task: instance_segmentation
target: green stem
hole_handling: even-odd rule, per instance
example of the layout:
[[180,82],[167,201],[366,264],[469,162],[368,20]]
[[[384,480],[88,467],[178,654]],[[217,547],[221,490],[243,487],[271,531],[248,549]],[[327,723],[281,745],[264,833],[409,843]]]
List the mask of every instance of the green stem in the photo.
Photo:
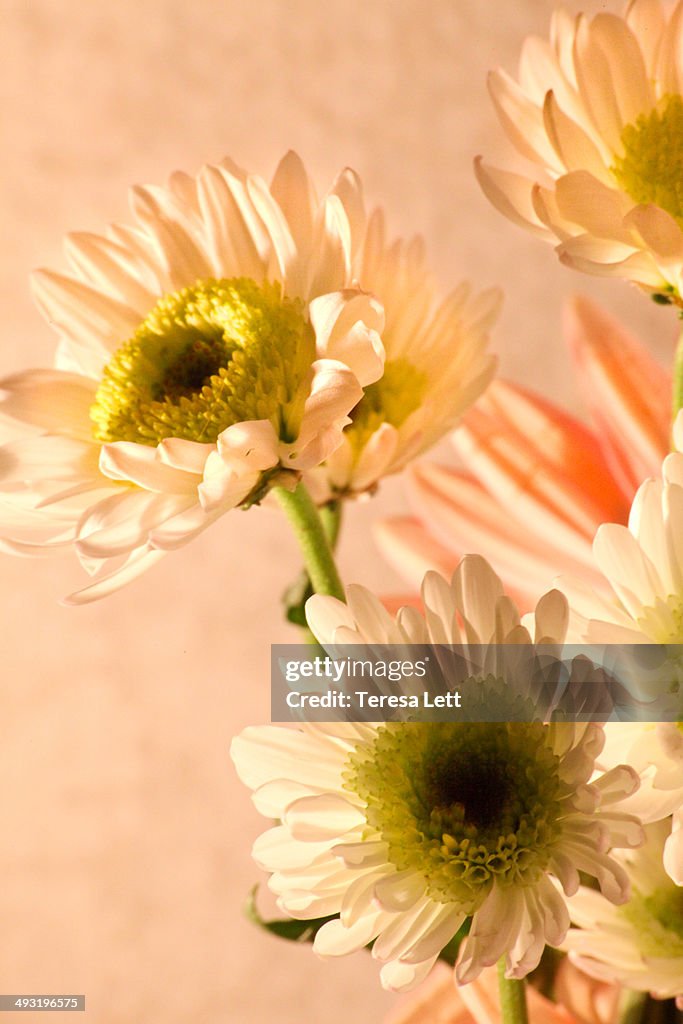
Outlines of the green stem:
[[683,329],[682,329],[677,346],[674,359],[673,374],[672,413],[672,421],[675,421],[678,412],[683,406]]
[[334,500],[323,506],[319,510],[320,518],[332,551],[336,550],[337,542],[341,527],[343,503],[338,500]]
[[498,975],[501,1010],[502,1024],[528,1024],[525,981],[523,980],[509,979],[505,977],[505,957],[498,961]]
[[637,992],[626,989],[623,989],[619,1004],[619,1008],[618,1019],[621,1024],[639,1024],[645,1018],[643,1013],[647,997],[646,993]]
[[289,491],[281,487],[274,488],[273,492],[289,520],[302,551],[305,566],[315,592],[333,596],[343,601],[345,600],[344,590],[336,566],[330,543],[317,508],[303,484],[299,483],[295,491]]

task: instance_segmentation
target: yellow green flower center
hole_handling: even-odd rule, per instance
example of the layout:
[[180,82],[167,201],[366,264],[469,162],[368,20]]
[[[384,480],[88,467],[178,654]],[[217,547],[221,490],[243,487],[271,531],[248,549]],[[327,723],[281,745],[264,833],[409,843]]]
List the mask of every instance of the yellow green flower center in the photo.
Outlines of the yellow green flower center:
[[363,397],[351,413],[352,423],[346,428],[345,433],[350,442],[357,457],[373,434],[385,422],[396,428],[400,427],[412,412],[420,406],[427,387],[427,376],[401,357],[385,364],[383,376],[376,382],[365,388]]
[[646,897],[636,889],[632,890],[632,899],[619,910],[638,931],[638,946],[643,955],[653,957],[674,958],[683,956],[683,889],[672,882],[670,886],[657,889]]
[[368,824],[388,844],[390,861],[400,870],[412,869],[424,877],[430,897],[438,902],[459,902],[471,914],[484,899],[494,880],[503,885],[533,884],[545,868],[560,832],[560,793],[559,760],[548,745],[547,728],[541,723],[482,723],[393,723],[381,727],[372,745],[354,752],[347,766],[344,785],[364,800]]
[[247,278],[225,280],[206,279],[161,299],[129,340],[124,341],[105,368],[91,411],[95,438],[101,442],[132,441],[153,446],[165,438],[174,437],[200,442],[215,442],[221,432],[231,425],[248,420],[270,420],[282,441],[291,442],[298,436],[305,401],[310,389],[311,365],[315,358],[315,339],[300,302],[283,297],[278,284],[259,285]]
[[643,204],[653,203],[665,210],[683,227],[683,99],[678,94],[666,98],[660,107],[640,116],[635,123],[627,125],[623,130],[621,138],[623,154],[617,157],[611,169],[619,185],[635,202]]
[[672,674],[672,685],[666,688],[665,692],[678,691],[683,671],[683,663],[680,647],[683,642],[683,601],[677,593],[664,598],[658,598],[656,604],[642,608],[636,620],[638,627],[653,643],[661,645],[666,649],[662,652],[666,657],[666,662]]

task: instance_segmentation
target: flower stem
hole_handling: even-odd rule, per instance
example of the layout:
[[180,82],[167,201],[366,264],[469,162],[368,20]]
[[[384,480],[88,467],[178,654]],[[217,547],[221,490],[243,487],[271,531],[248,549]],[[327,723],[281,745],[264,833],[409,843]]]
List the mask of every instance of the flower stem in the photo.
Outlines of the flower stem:
[[498,975],[502,1024],[528,1024],[528,1019],[526,999],[526,989],[524,980],[511,979],[505,978],[505,957],[498,961]]
[[[280,487],[274,488],[273,492],[290,522],[301,549],[305,566],[315,592],[332,596],[345,601],[344,589],[336,567],[331,544],[317,508],[304,485],[301,482],[293,492]],[[327,524],[331,534],[337,530],[339,514],[335,513],[337,520],[336,526],[332,529],[332,524]]]
[[683,406],[683,330],[682,328],[674,357],[673,376],[672,413],[672,422],[674,422],[679,411]]
[[644,1018],[644,1010],[646,1002],[647,994],[624,989],[619,1002],[619,1011],[618,1018],[621,1024],[639,1024]]
[[333,552],[335,551],[337,542],[341,527],[343,502],[339,500],[334,500],[323,506],[319,509],[320,518],[330,546]]

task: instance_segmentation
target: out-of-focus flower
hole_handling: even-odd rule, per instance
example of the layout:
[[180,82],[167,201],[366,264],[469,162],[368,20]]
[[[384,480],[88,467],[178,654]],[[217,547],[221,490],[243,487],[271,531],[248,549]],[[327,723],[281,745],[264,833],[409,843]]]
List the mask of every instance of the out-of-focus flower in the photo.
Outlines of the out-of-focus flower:
[[499,69],[490,75],[490,91],[505,132],[522,155],[536,166],[537,181],[477,163],[479,180],[489,200],[510,219],[543,238],[556,243],[561,260],[578,270],[626,278],[676,304],[683,305],[681,278],[683,266],[683,209],[680,186],[683,163],[683,64],[680,41],[683,7],[680,1],[668,15],[659,0],[631,0],[623,17],[603,12],[590,19],[558,10],[553,17],[549,42],[534,36],[525,41],[517,81]]
[[[508,976],[523,977],[538,964],[545,944],[559,945],[569,924],[563,894],[577,891],[580,870],[595,878],[606,898],[623,903],[628,894],[625,875],[608,852],[612,846],[640,842],[641,830],[637,819],[621,814],[617,804],[638,785],[636,773],[625,765],[592,777],[603,742],[603,728],[589,723],[491,722],[304,724],[298,731],[271,726],[249,728],[233,742],[232,755],[241,778],[253,791],[258,811],[283,823],[258,839],[253,856],[271,875],[269,884],[284,911],[297,919],[339,914],[317,932],[314,948],[321,956],[344,956],[373,942],[373,956],[384,964],[381,975],[383,986],[404,991],[422,980],[465,919],[472,918],[455,971],[460,982],[471,982],[485,968],[505,956]],[[348,604],[315,595],[306,605],[309,625],[322,644],[486,643],[504,685],[509,685],[499,645],[558,641],[563,637],[566,607],[555,591],[544,596],[532,617],[532,635],[520,623],[518,612],[487,563],[475,555],[462,561],[450,584],[436,574],[426,576],[423,588],[424,617],[409,607],[393,618],[364,587],[348,587]],[[500,689],[501,681],[491,673],[477,677],[481,687]]]
[[647,843],[636,851],[624,851],[616,854],[631,878],[632,888],[630,901],[620,908],[610,904],[598,892],[582,887],[569,902],[572,921],[579,928],[570,930],[563,945],[583,969],[598,978],[619,982],[629,988],[650,993],[659,998],[677,997],[679,1006],[683,1009],[683,887],[675,885],[662,868],[663,845],[668,832],[668,823],[664,821],[646,828]]
[[602,981],[591,977],[576,967],[569,958],[565,958],[558,967],[553,986],[555,998],[579,1024],[616,1024],[619,1018],[619,1008],[620,988],[615,983]]
[[423,463],[410,472],[410,493],[416,516],[385,521],[377,527],[376,538],[387,559],[415,586],[429,568],[450,574],[465,550],[476,550],[485,554],[520,603],[531,606],[557,572],[575,572],[599,587],[601,583],[590,548],[597,526],[606,521],[626,522],[631,500],[642,478],[658,471],[668,446],[670,424],[668,409],[669,377],[640,344],[595,305],[579,297],[565,311],[565,331],[595,426],[592,430],[547,400],[509,383],[495,381],[452,437],[466,470],[462,471]]
[[[502,1019],[496,968],[487,968],[469,985],[461,987],[455,984],[452,971],[443,964],[437,964],[428,978],[415,992],[403,998],[398,1005],[384,1020],[384,1024],[500,1024]],[[600,982],[581,972],[567,959],[561,964],[554,982],[558,1002],[551,1002],[532,987],[526,988],[530,1024],[615,1024],[618,994],[616,986]]]
[[436,306],[435,283],[424,267],[422,240],[386,242],[383,215],[377,210],[370,219],[358,276],[364,288],[380,298],[386,320],[381,339],[386,353],[383,377],[365,389],[364,396],[351,415],[352,422],[344,431],[344,441],[328,459],[323,473],[333,496],[360,493],[373,487],[383,476],[400,471],[408,462],[427,449],[456,424],[465,410],[481,395],[495,371],[495,358],[486,351],[489,331],[498,314],[502,295],[497,288],[474,295],[464,282]]
[[25,427],[25,436],[0,450],[0,532],[6,549],[21,554],[46,554],[73,546],[95,582],[71,599],[77,603],[101,597],[138,575],[164,552],[184,544],[230,508],[259,501],[274,484],[293,487],[303,471],[323,462],[342,441],[341,433],[365,386],[380,378],[384,362],[382,305],[355,283],[366,231],[360,182],[352,171],[344,171],[320,202],[299,157],[291,153],[282,160],[270,186],[227,161],[202,169],[196,178],[176,173],[168,186],[132,189],[135,226],[112,225],[106,236],[69,235],[66,250],[73,273],[39,272],[34,286],[38,305],[61,336],[55,369],[23,372],[2,381],[3,412]]

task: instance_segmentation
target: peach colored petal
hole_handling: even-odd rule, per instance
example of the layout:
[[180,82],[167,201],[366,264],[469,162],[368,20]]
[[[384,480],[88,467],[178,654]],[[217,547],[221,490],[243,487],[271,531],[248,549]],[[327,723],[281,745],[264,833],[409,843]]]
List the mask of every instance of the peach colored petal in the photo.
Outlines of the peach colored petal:
[[612,1024],[618,1019],[619,987],[611,983],[599,981],[587,975],[568,959],[564,959],[560,965],[555,980],[555,994],[558,1002],[562,1003],[580,1024]]
[[594,304],[585,298],[578,295],[565,311],[565,331],[578,371],[585,386],[585,392],[611,472],[627,494],[632,494],[642,480],[649,475],[659,474],[660,464],[669,446],[671,381],[668,374],[632,336]]
[[585,540],[591,538],[597,524],[605,519],[622,518],[623,500],[611,481],[597,444],[587,429],[540,398],[527,394],[520,388],[498,382],[483,402],[469,413],[460,429],[454,436],[454,442],[467,467],[505,507],[514,509],[515,518],[533,522],[536,533],[570,557],[582,559]]
[[401,1000],[395,1009],[390,1012],[384,1020],[384,1024],[472,1024],[472,1017],[465,1006],[453,981],[453,970],[442,963],[437,963],[424,983],[411,995]]
[[[501,1024],[502,1019],[496,967],[487,968],[471,984],[459,986],[455,983],[453,969],[439,962],[424,983],[385,1017],[384,1024]],[[577,968],[564,961],[557,976],[563,978],[563,994],[573,994],[568,985],[578,985],[579,1006],[587,1011],[586,1016],[573,1015],[561,1001],[557,1003],[551,1002],[530,986],[526,989],[530,1024],[612,1024],[616,1019],[616,1000],[619,992],[615,986],[596,982],[579,972]]]
[[[410,476],[410,492],[414,507],[429,525],[436,540],[450,550],[454,558],[468,550],[484,550],[496,568],[500,566],[501,573],[526,592],[533,593],[547,585],[549,578],[549,550],[538,543],[537,537],[520,529],[520,520],[473,478],[444,467],[422,465]],[[553,548],[553,564],[572,565],[582,576],[588,573],[598,581],[598,574],[591,571],[591,547],[589,537],[582,541],[577,534],[574,556]]]
[[[582,503],[585,509],[590,505],[596,512],[598,522],[614,518],[621,520],[627,514],[631,491],[624,493],[609,478],[608,465],[602,453],[598,437],[580,421],[561,408],[519,386],[503,381],[496,381],[477,407],[488,415],[486,426],[506,434],[514,433],[515,444],[530,451],[530,458],[543,459],[548,465],[553,475],[560,472],[571,482],[572,488],[583,493],[588,500]],[[563,513],[570,514],[566,504]],[[454,437],[457,445],[458,433]]]
[[395,566],[408,583],[418,589],[426,571],[435,570],[446,576],[452,575],[460,560],[461,553],[457,553],[439,542],[432,531],[427,529],[417,517],[399,517],[374,524],[373,531],[375,540],[388,561]]

